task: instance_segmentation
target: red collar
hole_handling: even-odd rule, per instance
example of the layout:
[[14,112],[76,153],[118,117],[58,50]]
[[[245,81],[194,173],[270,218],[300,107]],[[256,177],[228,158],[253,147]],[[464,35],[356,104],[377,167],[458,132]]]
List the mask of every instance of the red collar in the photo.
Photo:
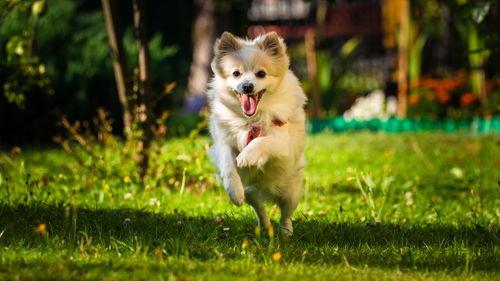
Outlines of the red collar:
[[[261,128],[259,127],[253,126],[249,131],[247,137],[247,145],[253,140],[258,137],[259,137],[261,130]],[[276,119],[272,120],[273,125],[280,127],[285,125],[286,123],[280,120]]]
[[277,126],[280,127],[286,124],[286,123],[280,120],[276,119],[275,119],[271,121],[273,122],[272,123]]

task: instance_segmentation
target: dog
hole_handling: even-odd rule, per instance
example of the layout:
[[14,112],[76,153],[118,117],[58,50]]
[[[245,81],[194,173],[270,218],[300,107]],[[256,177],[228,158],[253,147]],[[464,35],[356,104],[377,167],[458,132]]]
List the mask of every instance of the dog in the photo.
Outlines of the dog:
[[258,219],[258,226],[266,229],[271,227],[264,202],[271,201],[279,205],[281,211],[280,228],[283,236],[291,236],[293,232],[291,216],[299,203],[304,162],[305,117],[304,106],[307,100],[300,86],[298,78],[289,69],[289,60],[284,42],[274,31],[250,40],[236,37],[228,32],[224,32],[214,45],[214,57],[211,64],[214,75],[208,85],[207,96],[210,111],[209,126],[213,144],[210,149],[211,158],[220,172],[221,180],[230,200],[237,206],[241,206],[244,202],[252,206]]

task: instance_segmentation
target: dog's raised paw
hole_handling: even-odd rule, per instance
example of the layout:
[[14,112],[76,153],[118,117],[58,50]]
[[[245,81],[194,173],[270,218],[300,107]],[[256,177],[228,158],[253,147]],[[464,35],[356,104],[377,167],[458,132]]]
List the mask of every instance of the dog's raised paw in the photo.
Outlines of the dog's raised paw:
[[248,167],[254,165],[257,159],[256,159],[255,155],[250,154],[247,150],[244,150],[237,156],[236,161],[237,165],[239,168]]
[[236,161],[236,163],[239,168],[254,166],[256,166],[259,168],[263,167],[264,165],[267,161],[267,157],[264,157],[260,151],[253,149],[245,149],[237,156]]

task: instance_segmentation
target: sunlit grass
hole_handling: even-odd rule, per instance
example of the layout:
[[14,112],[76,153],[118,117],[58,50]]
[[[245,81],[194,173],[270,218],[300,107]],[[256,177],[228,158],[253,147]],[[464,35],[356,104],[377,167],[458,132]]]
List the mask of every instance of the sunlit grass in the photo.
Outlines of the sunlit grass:
[[333,135],[325,134],[307,137],[306,164],[303,199],[294,215],[294,237],[282,240],[278,230],[279,210],[275,205],[267,205],[275,231],[255,229],[256,220],[249,206],[238,208],[231,205],[204,153],[209,138],[197,138],[194,143],[168,141],[163,152],[177,150],[177,161],[183,161],[185,172],[168,173],[172,177],[162,180],[160,186],[140,185],[133,175],[110,174],[102,178],[57,149],[40,150],[25,148],[19,155],[0,154],[0,278],[12,279],[139,280],[145,279],[162,280],[295,280],[305,278],[319,280],[498,280],[500,259],[500,185],[500,137],[427,133],[393,135],[358,133]]

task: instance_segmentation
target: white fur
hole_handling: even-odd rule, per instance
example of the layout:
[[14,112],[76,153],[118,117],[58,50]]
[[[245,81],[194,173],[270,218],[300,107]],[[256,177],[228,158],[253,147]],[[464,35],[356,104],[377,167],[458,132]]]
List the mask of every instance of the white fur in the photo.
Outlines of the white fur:
[[[277,61],[288,64],[288,57],[284,60],[273,60],[274,55],[258,46],[269,34],[250,41],[232,37],[240,45],[229,55],[223,57],[220,63],[230,66],[217,66],[216,58],[212,64],[215,74],[209,85],[208,98],[211,111],[210,122],[210,129],[213,139],[211,150],[212,159],[220,172],[224,187],[231,201],[239,207],[244,201],[252,206],[257,216],[260,227],[268,228],[270,224],[264,202],[269,201],[275,202],[280,206],[282,214],[280,221],[280,226],[283,234],[288,236],[293,233],[291,217],[299,201],[302,178],[302,170],[305,163],[303,154],[305,131],[305,114],[303,109],[306,99],[298,80],[285,64],[283,71],[269,75],[263,79],[256,78],[254,74],[262,69],[262,65],[253,65],[249,62],[256,56],[270,56],[266,64],[269,69],[272,62]],[[244,115],[238,97],[233,90],[241,91],[240,87],[243,82],[254,83],[256,92],[266,89],[253,116],[249,117]],[[256,126],[261,128],[260,135],[247,145],[248,130]],[[233,65],[237,65],[240,63],[241,77],[231,77]],[[217,45],[229,35],[224,34],[215,47],[216,57],[220,51]],[[283,52],[280,56],[286,56],[285,46],[280,38],[279,43]],[[283,126],[273,125],[273,119],[285,122]],[[221,72],[225,68],[229,73]],[[242,61],[234,63],[234,59]]]

